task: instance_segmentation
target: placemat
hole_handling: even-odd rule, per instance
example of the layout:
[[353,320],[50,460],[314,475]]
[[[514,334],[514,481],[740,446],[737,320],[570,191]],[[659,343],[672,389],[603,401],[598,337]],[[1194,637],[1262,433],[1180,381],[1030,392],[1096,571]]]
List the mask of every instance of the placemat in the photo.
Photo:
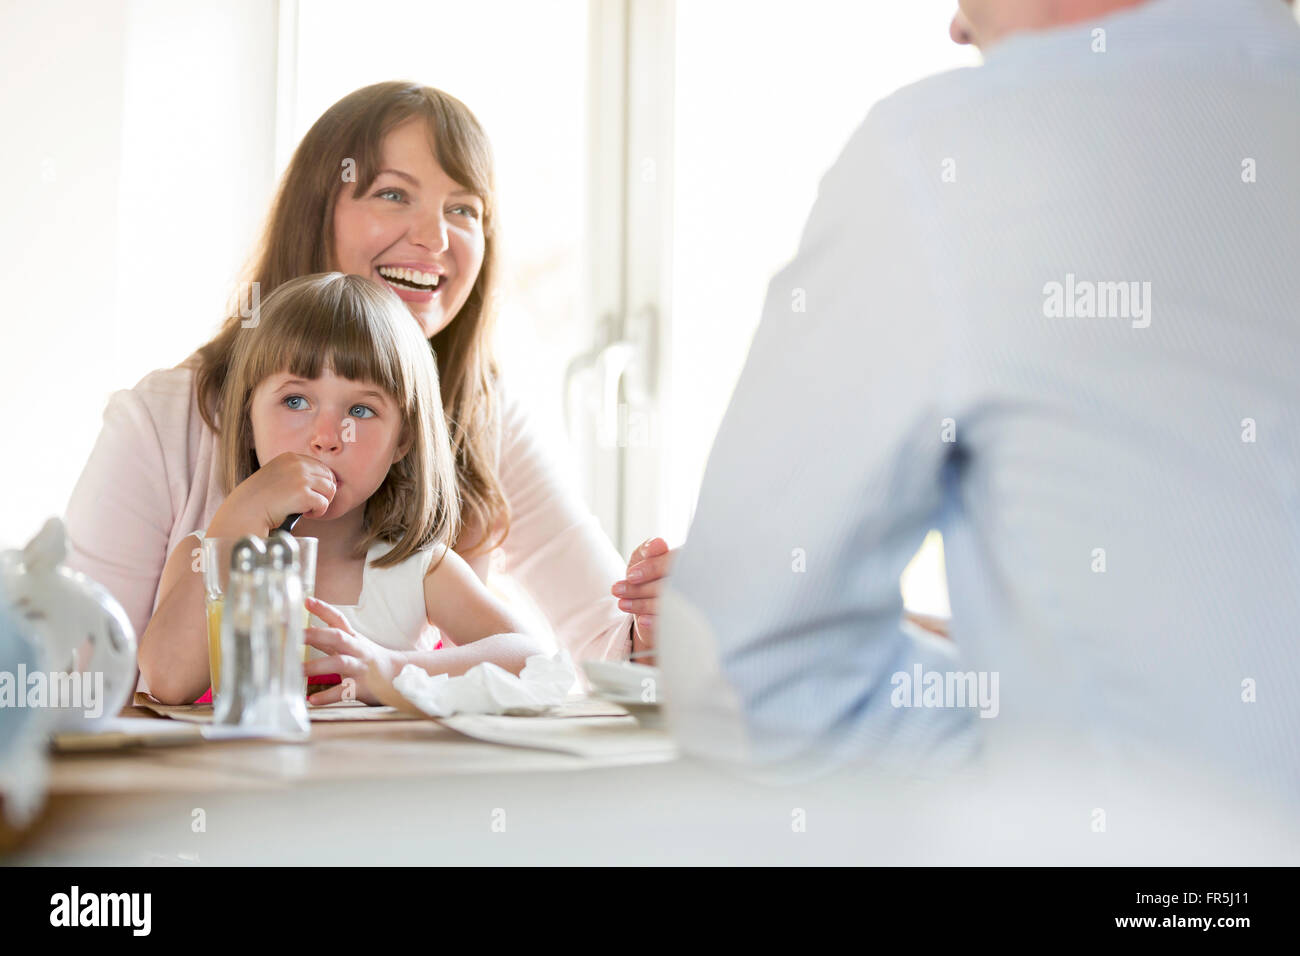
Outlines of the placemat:
[[[356,701],[343,701],[321,706],[308,706],[308,718],[313,721],[408,721],[433,719],[426,715],[403,710],[389,706],[372,706]],[[614,717],[627,716],[627,710],[617,704],[586,696],[573,695],[562,705],[536,716],[542,718]],[[210,723],[213,718],[213,704],[166,705],[142,692],[136,692],[134,704],[161,716],[193,723]]]

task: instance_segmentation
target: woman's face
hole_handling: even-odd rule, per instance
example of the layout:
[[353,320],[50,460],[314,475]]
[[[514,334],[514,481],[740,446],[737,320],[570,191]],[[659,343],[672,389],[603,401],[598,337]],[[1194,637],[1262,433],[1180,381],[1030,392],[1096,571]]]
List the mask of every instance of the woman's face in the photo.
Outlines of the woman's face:
[[[334,268],[390,287],[403,299],[428,339],[447,326],[467,300],[482,265],[485,244],[482,227],[483,200],[449,177],[434,157],[425,120],[417,117],[390,131],[382,145],[381,171],[363,196],[352,198],[353,187],[346,182],[337,197],[332,224]],[[426,286],[437,276],[433,290],[413,288],[408,282]],[[418,274],[398,274],[405,268]]]

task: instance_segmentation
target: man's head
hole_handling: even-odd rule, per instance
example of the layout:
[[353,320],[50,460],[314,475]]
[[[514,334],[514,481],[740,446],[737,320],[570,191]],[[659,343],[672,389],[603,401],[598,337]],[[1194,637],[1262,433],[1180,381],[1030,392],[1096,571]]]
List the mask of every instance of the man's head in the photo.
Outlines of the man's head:
[[[1028,30],[1040,30],[1098,18],[1120,9],[1139,5],[1148,0],[958,0],[958,9],[950,25],[950,35],[955,43],[972,44],[983,50],[1013,33]],[[1293,0],[1283,0],[1292,5]]]

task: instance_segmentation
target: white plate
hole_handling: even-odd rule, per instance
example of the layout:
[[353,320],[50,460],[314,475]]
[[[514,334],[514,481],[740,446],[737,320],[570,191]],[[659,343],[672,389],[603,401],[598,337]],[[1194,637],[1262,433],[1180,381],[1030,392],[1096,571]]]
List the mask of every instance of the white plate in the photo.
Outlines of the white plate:
[[642,708],[658,708],[661,702],[657,700],[648,702],[642,699],[640,695],[630,695],[613,692],[595,691],[600,699],[629,709]]
[[[629,662],[585,661],[583,667],[594,694],[621,705],[633,704],[640,705],[655,704],[663,699],[660,690],[661,674],[658,668]],[[645,701],[646,690],[652,690],[653,701]]]

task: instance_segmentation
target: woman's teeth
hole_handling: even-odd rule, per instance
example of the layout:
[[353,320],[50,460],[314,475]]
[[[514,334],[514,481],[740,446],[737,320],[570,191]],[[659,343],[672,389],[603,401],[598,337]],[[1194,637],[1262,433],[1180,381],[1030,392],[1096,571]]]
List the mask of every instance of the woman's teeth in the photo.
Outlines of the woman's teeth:
[[437,274],[409,269],[389,267],[380,267],[377,272],[392,284],[421,291],[430,291],[438,287],[442,277]]

